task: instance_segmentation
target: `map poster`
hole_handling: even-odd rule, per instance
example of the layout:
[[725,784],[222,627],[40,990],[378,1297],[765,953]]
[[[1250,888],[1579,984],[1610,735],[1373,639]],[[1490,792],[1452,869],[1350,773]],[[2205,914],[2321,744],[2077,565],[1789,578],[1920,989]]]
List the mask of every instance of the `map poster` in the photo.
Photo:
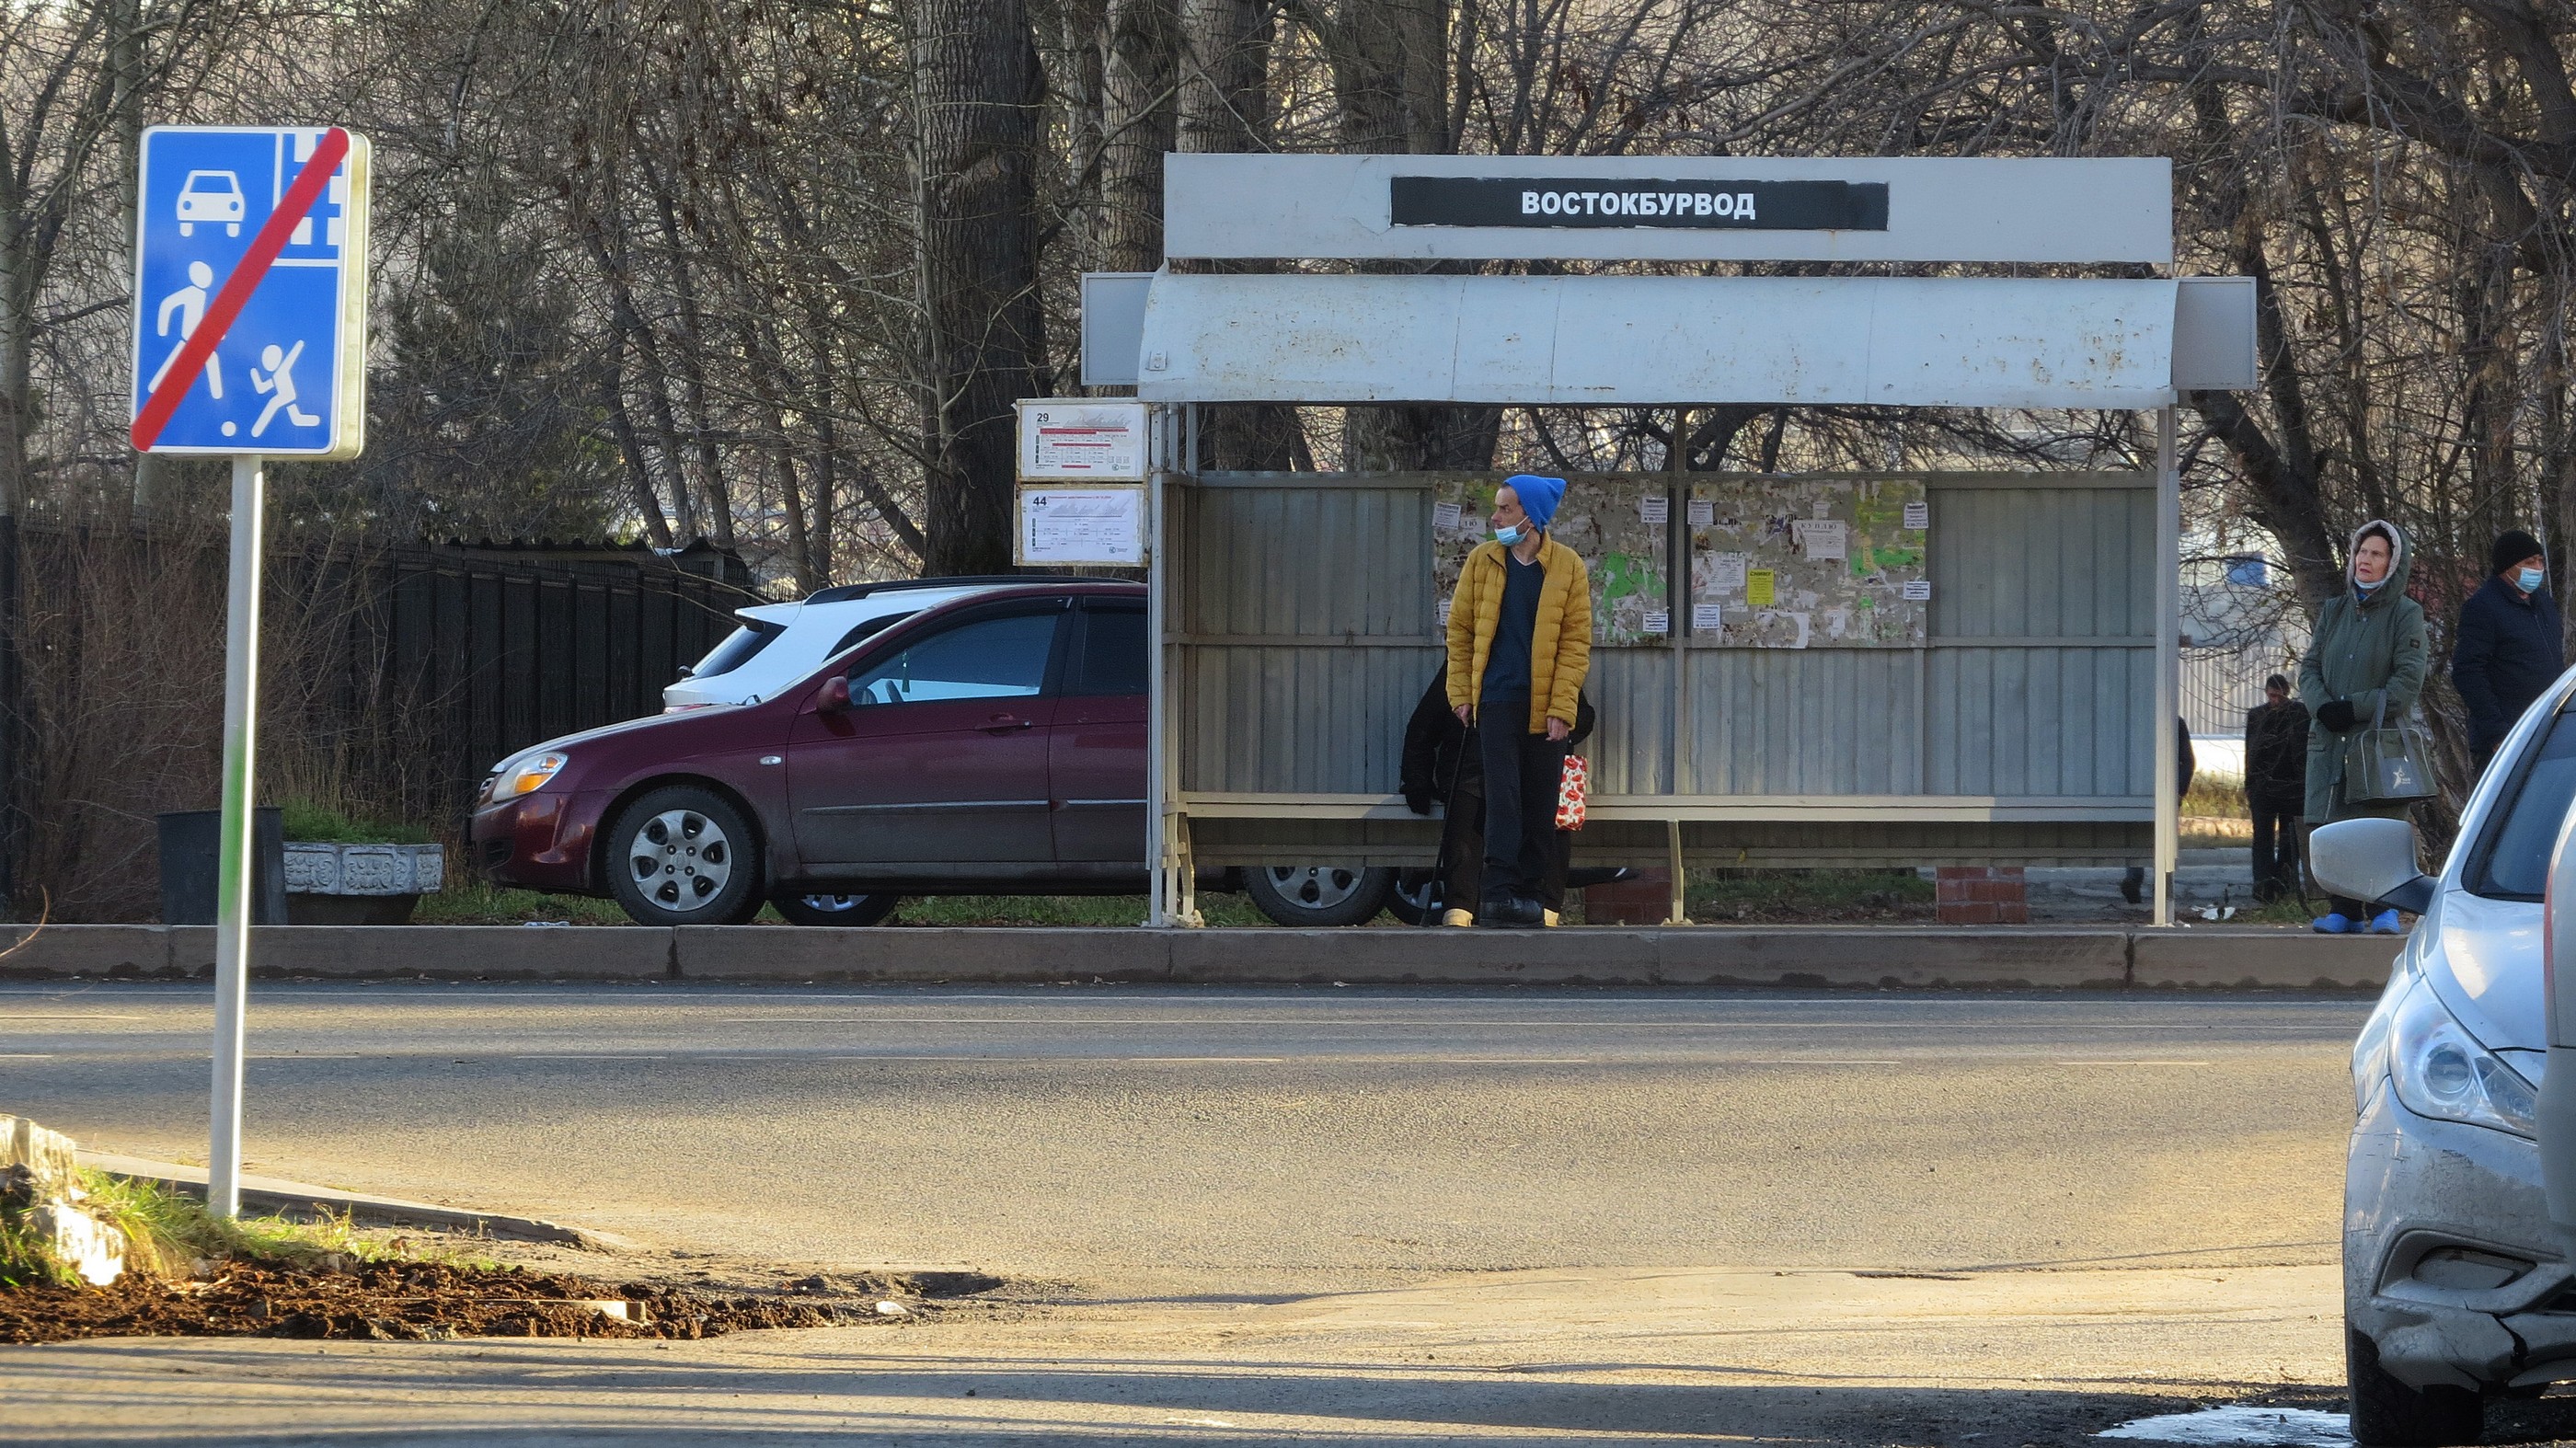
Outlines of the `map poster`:
[[1716,643],[1743,647],[1909,647],[1927,640],[1929,512],[1920,478],[1732,475],[1694,481],[1689,505],[1693,618],[1703,604],[1717,608]]
[[[1594,642],[1606,646],[1660,645],[1670,640],[1672,625],[1666,562],[1670,516],[1668,474],[1567,474],[1568,491],[1550,527],[1551,536],[1585,559],[1591,580]],[[1466,558],[1478,544],[1491,538],[1490,516],[1495,493],[1507,473],[1443,474],[1432,495],[1435,610],[1442,628]]]

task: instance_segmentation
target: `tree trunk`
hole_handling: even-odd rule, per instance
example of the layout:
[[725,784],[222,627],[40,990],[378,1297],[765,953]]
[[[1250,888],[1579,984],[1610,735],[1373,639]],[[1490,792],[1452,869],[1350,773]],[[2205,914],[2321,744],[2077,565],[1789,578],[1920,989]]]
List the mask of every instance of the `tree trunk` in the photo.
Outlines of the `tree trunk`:
[[920,231],[930,384],[925,575],[997,573],[1009,568],[1009,512],[1014,473],[1014,402],[1034,391],[1033,360],[1043,346],[1037,280],[1033,151],[1037,136],[1038,65],[1024,0],[921,0],[912,44],[922,163]]
[[1110,0],[1107,10],[1099,227],[1101,267],[1115,271],[1152,271],[1163,261],[1163,157],[1175,144],[1176,17],[1172,0]]
[[[1269,70],[1274,21],[1264,0],[1181,0],[1177,119],[1178,150],[1219,154],[1270,150]],[[1223,404],[1201,408],[1201,447],[1206,465],[1219,470],[1289,471],[1303,442],[1295,409],[1277,404]],[[1199,263],[1200,267],[1249,273],[1270,269],[1262,263]]]
[[1181,0],[1181,50],[1177,115],[1178,149],[1189,152],[1230,153],[1268,150],[1270,131],[1268,83],[1272,23],[1268,6],[1258,0]]
[[[1342,143],[1347,151],[1438,155],[1456,148],[1447,127],[1449,0],[1343,0],[1323,38],[1340,106]],[[1490,467],[1499,429],[1500,409],[1480,406],[1351,407],[1345,414],[1345,465],[1355,470],[1482,470]],[[1421,271],[1446,269],[1435,265],[1390,268]]]

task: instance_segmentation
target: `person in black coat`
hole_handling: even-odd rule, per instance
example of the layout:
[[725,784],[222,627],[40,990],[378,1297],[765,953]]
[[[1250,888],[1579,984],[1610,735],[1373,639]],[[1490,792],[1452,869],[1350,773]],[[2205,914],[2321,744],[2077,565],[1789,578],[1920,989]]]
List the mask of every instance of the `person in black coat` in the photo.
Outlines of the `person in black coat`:
[[2546,558],[2541,544],[2528,532],[2509,530],[2497,539],[2491,551],[2491,574],[2461,609],[2451,678],[2470,715],[2472,767],[2480,774],[2526,708],[2554,682],[2564,667],[2561,612],[2547,589]]
[[[1442,846],[1448,869],[1439,887],[1446,925],[1473,925],[1474,915],[1467,905],[1481,900],[1483,848],[1483,776],[1474,730],[1459,721],[1448,703],[1445,665],[1436,673],[1408,723],[1402,754],[1400,790],[1413,814],[1428,815],[1435,801],[1446,806]],[[1555,849],[1542,876],[1538,894],[1544,925],[1557,925],[1567,887],[1572,831],[1558,830]],[[1580,745],[1594,728],[1595,712],[1588,695],[1578,694],[1577,718],[1566,743]]]
[[2304,813],[2306,757],[2310,718],[2305,706],[2292,697],[2287,677],[2275,673],[2265,681],[2266,702],[2247,711],[2245,729],[2245,792],[2252,821],[2252,882],[2256,900],[2264,903],[2299,893],[2300,829]]

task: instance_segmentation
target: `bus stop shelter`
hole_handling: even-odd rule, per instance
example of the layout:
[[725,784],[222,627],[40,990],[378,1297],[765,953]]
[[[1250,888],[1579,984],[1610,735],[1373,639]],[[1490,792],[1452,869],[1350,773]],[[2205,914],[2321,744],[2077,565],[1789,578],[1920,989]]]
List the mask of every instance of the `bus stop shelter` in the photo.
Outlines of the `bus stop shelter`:
[[[1669,867],[1676,924],[1689,867],[2153,862],[2155,923],[2169,924],[2177,838],[2180,538],[2174,408],[2182,392],[2255,385],[2253,282],[2173,275],[2171,163],[2160,159],[1788,159],[1170,155],[1166,170],[1167,258],[1279,266],[1093,275],[1084,279],[1084,382],[1133,386],[1149,407],[1149,578],[1155,655],[1148,810],[1155,924],[1191,924],[1197,868],[1296,861],[1429,865],[1438,831],[1395,795],[1404,723],[1441,660],[1445,588],[1500,474],[1230,473],[1204,468],[1198,414],[1206,404],[1477,404],[1669,410],[1682,437],[1691,409],[1715,404],[2153,412],[2154,470],[1730,475],[1668,471],[1576,476],[1568,501],[1595,576],[1593,796],[1577,859]],[[1490,261],[1815,264],[1759,276],[1530,267],[1492,275],[1455,264]]]

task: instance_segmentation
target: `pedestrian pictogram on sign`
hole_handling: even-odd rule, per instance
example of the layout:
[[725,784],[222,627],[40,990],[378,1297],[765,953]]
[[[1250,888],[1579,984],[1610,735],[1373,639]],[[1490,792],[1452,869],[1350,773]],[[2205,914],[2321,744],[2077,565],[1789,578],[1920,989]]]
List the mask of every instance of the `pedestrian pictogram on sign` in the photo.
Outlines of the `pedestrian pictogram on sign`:
[[368,147],[364,139],[337,128],[154,127],[143,134],[137,206],[133,442],[138,449],[159,453],[353,458],[363,444]]

